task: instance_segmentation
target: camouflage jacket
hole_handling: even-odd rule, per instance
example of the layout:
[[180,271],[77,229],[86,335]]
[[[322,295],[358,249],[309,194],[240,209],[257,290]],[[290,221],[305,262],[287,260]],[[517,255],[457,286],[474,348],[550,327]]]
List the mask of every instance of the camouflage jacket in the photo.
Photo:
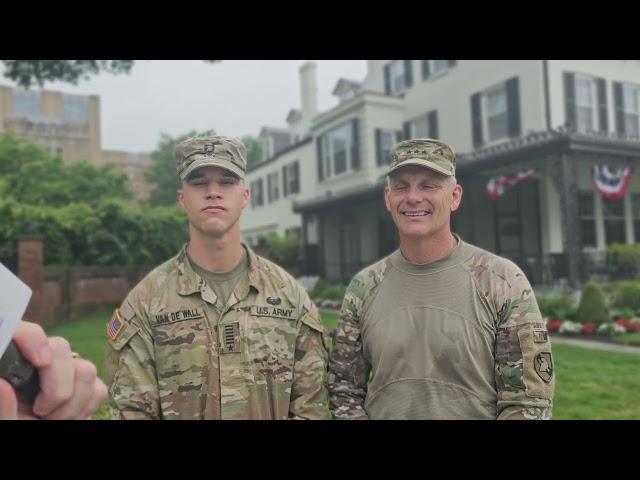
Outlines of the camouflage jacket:
[[256,255],[249,248],[249,271],[238,282],[227,305],[223,305],[205,281],[192,270],[184,246],[179,255],[155,269],[132,290],[108,324],[108,380],[112,408],[124,419],[330,419],[326,381],[328,356],[317,309],[301,286],[280,267]]
[[520,269],[510,261],[460,241],[453,255],[432,265],[426,275],[420,273],[421,266],[412,266],[397,252],[358,273],[348,286],[342,307],[329,366],[329,391],[331,412],[339,419],[396,418],[460,418],[543,419],[550,418],[555,379],[550,341],[531,286]]

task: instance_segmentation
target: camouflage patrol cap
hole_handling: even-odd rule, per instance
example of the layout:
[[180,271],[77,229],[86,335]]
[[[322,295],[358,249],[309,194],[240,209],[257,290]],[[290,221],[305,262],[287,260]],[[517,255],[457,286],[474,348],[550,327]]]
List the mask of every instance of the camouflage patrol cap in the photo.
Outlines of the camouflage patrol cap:
[[223,136],[206,136],[202,137],[192,137],[183,141],[176,146],[174,153],[178,174],[181,180],[185,179],[190,173],[199,168],[207,166],[217,166],[226,169],[244,180],[246,171],[247,157],[246,148],[240,140],[236,138]]
[[435,171],[446,176],[454,176],[456,163],[455,158],[455,153],[452,147],[443,142],[432,139],[412,139],[403,141],[397,144],[392,152],[390,166],[387,175],[404,166],[413,165],[421,166]]

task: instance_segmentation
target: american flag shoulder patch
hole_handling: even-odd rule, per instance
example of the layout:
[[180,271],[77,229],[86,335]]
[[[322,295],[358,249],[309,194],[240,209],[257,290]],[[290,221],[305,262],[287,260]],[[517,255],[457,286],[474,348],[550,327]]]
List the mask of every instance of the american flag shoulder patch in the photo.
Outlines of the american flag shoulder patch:
[[109,338],[114,342],[123,329],[125,325],[125,323],[120,315],[119,311],[120,310],[116,309],[111,319],[107,325],[107,331]]

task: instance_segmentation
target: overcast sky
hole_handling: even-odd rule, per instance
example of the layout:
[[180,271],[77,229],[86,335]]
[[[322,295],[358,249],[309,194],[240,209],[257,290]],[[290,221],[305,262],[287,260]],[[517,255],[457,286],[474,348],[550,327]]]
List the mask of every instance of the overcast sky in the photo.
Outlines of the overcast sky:
[[[68,93],[95,94],[101,96],[102,148],[107,150],[152,151],[157,144],[161,133],[179,135],[194,129],[200,131],[213,128],[220,134],[235,136],[257,135],[263,126],[286,127],[286,116],[291,108],[300,108],[299,68],[305,60],[270,60],[240,61],[226,60],[212,65],[201,61],[167,60],[137,61],[129,75],[101,74],[88,81],[83,81],[77,86],[57,82],[46,84],[44,88]],[[337,98],[330,94],[340,77],[361,81],[366,76],[366,60],[318,60],[317,66],[318,107],[321,112],[337,104]],[[13,85],[8,79],[1,77],[0,84]]]

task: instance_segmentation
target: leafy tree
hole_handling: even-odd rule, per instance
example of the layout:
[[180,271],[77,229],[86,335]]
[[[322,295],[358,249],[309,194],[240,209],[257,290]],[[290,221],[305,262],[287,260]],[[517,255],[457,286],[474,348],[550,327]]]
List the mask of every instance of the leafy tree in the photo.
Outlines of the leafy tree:
[[0,195],[14,198],[20,202],[33,205],[63,206],[75,202],[97,205],[104,197],[112,196],[130,200],[132,195],[127,176],[124,172],[117,172],[113,166],[97,166],[87,161],[80,161],[72,163],[64,163],[61,158],[52,156],[48,151],[27,140],[17,138],[10,134],[0,135]]
[[258,139],[254,137],[250,136],[245,136],[241,139],[247,150],[247,168],[261,161],[263,152],[262,142]]
[[[131,60],[1,60],[5,67],[4,76],[14,81],[21,87],[28,88],[36,84],[41,88],[46,82],[59,81],[77,85],[80,80],[86,80],[103,72],[114,74],[130,73],[135,61]],[[218,60],[205,60],[205,62],[212,63],[218,62]]]
[[199,133],[194,130],[190,132],[174,138],[168,134],[162,133],[161,138],[156,148],[152,153],[151,166],[145,174],[147,181],[155,185],[150,192],[149,204],[154,205],[172,205],[176,203],[176,191],[180,188],[180,184],[177,173],[174,155],[174,150],[177,144],[190,137],[196,136],[215,135],[215,130],[209,130]]

